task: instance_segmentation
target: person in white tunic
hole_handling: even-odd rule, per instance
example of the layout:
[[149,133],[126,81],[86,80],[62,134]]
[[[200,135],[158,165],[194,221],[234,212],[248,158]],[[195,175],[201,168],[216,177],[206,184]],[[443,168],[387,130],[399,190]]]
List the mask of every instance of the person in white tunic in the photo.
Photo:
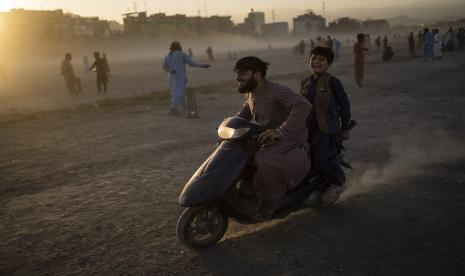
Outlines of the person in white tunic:
[[442,36],[438,29],[434,29],[433,32],[434,39],[433,37],[434,43],[434,59],[439,60],[443,59],[442,58],[442,53],[443,41]]
[[187,54],[183,52],[180,43],[177,41],[173,41],[170,46],[170,53],[165,57],[163,65],[164,70],[169,73],[171,92],[172,99],[170,105],[170,114],[176,113],[176,108],[181,105],[184,106],[184,94],[186,89],[187,81],[186,64],[192,67],[204,68],[208,68],[211,66],[208,64],[203,64],[194,62]]

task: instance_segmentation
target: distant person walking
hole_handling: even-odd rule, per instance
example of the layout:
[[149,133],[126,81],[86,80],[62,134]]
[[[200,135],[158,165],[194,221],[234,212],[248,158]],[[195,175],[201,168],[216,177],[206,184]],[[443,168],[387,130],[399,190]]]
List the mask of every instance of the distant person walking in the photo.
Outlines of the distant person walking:
[[102,86],[103,88],[103,93],[107,93],[108,73],[108,65],[102,57],[100,57],[100,53],[95,51],[94,56],[95,60],[89,69],[89,71],[93,70],[95,67],[96,73],[96,84],[98,89],[98,93],[102,93]]
[[386,35],[385,35],[382,41],[383,45],[383,52],[385,52],[388,46],[388,39]]
[[368,50],[372,49],[371,48],[371,39],[369,34],[366,34],[365,37],[365,46],[367,49]]
[[375,39],[376,51],[379,52],[379,50],[381,47],[381,37],[379,36]]
[[465,46],[465,29],[463,28],[459,28],[457,35],[458,49],[459,51],[464,50]]
[[417,35],[417,42],[416,40],[417,44],[416,45],[417,51],[421,56],[423,55],[424,41],[424,36],[422,32],[420,30]]
[[188,48],[188,51],[187,51],[190,58],[193,58],[193,50],[190,48]]
[[84,72],[87,73],[88,73],[89,67],[89,60],[87,56],[88,55],[84,55],[82,61],[84,69]]
[[68,95],[73,95],[78,93],[78,91],[76,88],[76,77],[74,73],[74,70],[71,64],[72,56],[69,52],[65,54],[65,59],[62,61],[60,69],[65,81],[65,85],[68,91]]
[[456,46],[455,39],[456,41],[455,34],[452,28],[449,28],[449,29],[446,34],[445,43],[444,51],[455,51]]
[[207,54],[209,62],[215,62],[215,59],[213,54],[213,50],[211,46],[208,46],[208,47],[205,52]]
[[341,42],[335,38],[336,39],[333,39],[334,48],[335,58],[338,59],[340,54],[341,44]]
[[354,58],[355,80],[358,86],[362,88],[362,84],[364,76],[364,51],[366,51],[365,44],[364,45],[365,40],[365,36],[363,33],[359,33],[358,35],[357,33],[357,42],[353,45]]
[[300,56],[304,56],[305,54],[305,50],[306,46],[304,41],[302,39],[299,43],[292,48],[292,52],[296,59],[297,58]]
[[315,41],[312,39],[310,39],[310,51],[312,51],[316,46]]
[[315,41],[315,47],[327,47],[327,44],[321,36],[318,36]]
[[297,46],[298,54],[302,56],[305,55],[305,50],[306,46],[304,41],[302,39],[298,44]]
[[442,36],[438,29],[433,29],[433,33],[434,45],[433,47],[434,57],[435,60],[442,60],[442,49],[443,45],[442,40]]
[[412,57],[415,57],[415,42],[413,32],[410,32],[410,34],[408,38],[408,42],[409,52]]
[[430,32],[428,28],[424,28],[424,42],[425,40],[424,47],[424,51],[423,49],[424,57],[424,61],[432,61],[434,56],[434,38],[432,32]]
[[186,64],[192,67],[204,68],[208,68],[211,66],[208,64],[202,64],[194,62],[187,54],[182,51],[182,47],[178,41],[173,41],[169,47],[170,53],[165,57],[163,65],[164,70],[169,73],[171,92],[170,114],[175,115],[177,112],[177,107],[180,105],[184,106],[184,95],[186,88],[187,83]]
[[105,53],[103,53],[102,56],[102,58],[104,62],[106,71],[107,71],[108,77],[110,74],[110,68],[109,63],[107,59],[107,57]]
[[333,38],[332,40],[331,36],[328,35],[327,38],[327,47],[331,49],[331,51],[335,52],[334,51]]

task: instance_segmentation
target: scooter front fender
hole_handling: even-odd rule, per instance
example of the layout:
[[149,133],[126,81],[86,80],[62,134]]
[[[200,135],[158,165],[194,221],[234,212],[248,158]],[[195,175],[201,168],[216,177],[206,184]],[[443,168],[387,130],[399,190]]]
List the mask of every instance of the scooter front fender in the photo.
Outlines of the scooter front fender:
[[220,197],[233,185],[240,175],[248,159],[248,153],[238,143],[227,141],[223,141],[220,145],[200,167],[184,187],[181,193],[178,201],[180,206],[189,207],[196,206],[210,202]]

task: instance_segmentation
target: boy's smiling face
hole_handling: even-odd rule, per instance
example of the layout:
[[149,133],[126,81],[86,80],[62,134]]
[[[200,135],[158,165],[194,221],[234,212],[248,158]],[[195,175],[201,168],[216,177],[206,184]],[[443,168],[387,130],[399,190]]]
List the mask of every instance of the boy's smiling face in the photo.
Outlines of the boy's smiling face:
[[327,71],[331,65],[328,61],[327,58],[321,55],[312,55],[309,63],[311,69],[314,74],[322,74],[326,72],[328,72]]

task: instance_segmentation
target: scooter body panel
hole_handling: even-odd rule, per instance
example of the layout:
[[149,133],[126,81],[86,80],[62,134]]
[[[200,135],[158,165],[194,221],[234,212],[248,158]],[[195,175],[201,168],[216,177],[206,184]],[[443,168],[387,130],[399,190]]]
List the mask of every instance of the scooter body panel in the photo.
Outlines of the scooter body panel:
[[[272,219],[285,217],[290,213],[303,207],[303,204],[307,197],[313,192],[325,188],[325,179],[321,177],[310,179],[310,177],[306,177],[297,187],[295,190],[287,192],[283,199],[282,199],[276,203],[276,210]],[[230,217],[242,224],[247,224],[256,223],[257,221],[251,216],[258,203],[258,199],[255,197],[243,197],[236,191],[230,190],[223,199],[219,203],[222,210]]]
[[178,201],[180,206],[187,207],[196,206],[214,201],[221,197],[238,179],[247,161],[249,154],[242,147],[239,143],[228,141],[223,141],[219,146],[200,167],[184,187],[181,193]]

